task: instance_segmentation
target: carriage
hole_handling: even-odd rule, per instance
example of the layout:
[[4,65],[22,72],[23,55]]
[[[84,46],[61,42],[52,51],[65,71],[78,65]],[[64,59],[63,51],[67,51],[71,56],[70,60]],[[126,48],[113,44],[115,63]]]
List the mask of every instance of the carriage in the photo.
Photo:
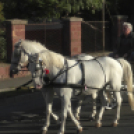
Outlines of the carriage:
[[[71,98],[74,92],[75,88],[82,90],[81,96],[87,95],[91,94],[94,101],[95,101],[97,97],[98,91],[100,94],[100,99],[102,103],[100,111],[97,117],[96,124],[97,127],[101,127],[102,123],[101,122],[103,113],[104,113],[106,102],[105,95],[105,91],[107,90],[114,93],[116,97],[117,103],[117,109],[115,117],[113,122],[113,126],[117,126],[120,118],[121,95],[120,93],[121,89],[127,89],[129,102],[132,110],[134,110],[133,84],[133,77],[130,63],[126,60],[122,59],[115,60],[109,57],[97,57],[99,58],[87,57],[91,59],[82,59],[84,60],[78,59],[71,59],[66,58],[60,54],[51,51],[46,48],[41,44],[34,41],[30,41],[24,40],[16,43],[12,59],[11,66],[11,71],[16,74],[22,67],[27,66],[31,72],[33,80],[37,89],[41,89],[42,87],[45,89],[46,109],[46,123],[43,129],[43,134],[46,133],[50,124],[50,114],[58,119],[58,117],[52,113],[52,104],[54,92],[55,92],[61,97],[62,105],[62,112],[61,114],[62,118],[61,123],[61,127],[58,134],[64,134],[65,129],[65,124],[68,112],[72,120],[80,133],[82,131],[82,127],[79,121],[75,117],[72,112],[71,105]],[[96,114],[96,109],[94,109],[97,106],[94,106],[92,115],[94,117]],[[122,84],[122,78],[124,78],[126,85]],[[81,109],[77,108],[78,112]],[[80,102],[82,99],[80,97]]]

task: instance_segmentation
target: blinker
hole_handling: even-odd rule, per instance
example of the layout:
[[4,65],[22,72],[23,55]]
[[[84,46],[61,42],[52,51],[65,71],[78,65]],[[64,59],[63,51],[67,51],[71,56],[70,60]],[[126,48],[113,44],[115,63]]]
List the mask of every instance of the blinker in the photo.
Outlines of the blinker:
[[14,54],[16,57],[20,56],[21,52],[21,50],[20,49],[16,49],[14,52]]
[[41,68],[40,64],[36,64],[36,71],[40,70]]

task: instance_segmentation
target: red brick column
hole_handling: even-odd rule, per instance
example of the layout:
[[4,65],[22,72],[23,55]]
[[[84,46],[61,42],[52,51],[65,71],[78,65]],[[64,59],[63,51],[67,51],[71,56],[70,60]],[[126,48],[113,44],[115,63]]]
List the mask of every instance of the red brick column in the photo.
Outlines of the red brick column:
[[82,18],[70,17],[72,18],[68,18],[64,19],[63,32],[64,33],[63,36],[63,54],[67,56],[72,56],[78,54],[82,53],[81,52],[81,24]]
[[25,20],[14,19],[12,20],[7,20],[6,23],[6,31],[8,32],[6,32],[7,48],[7,61],[10,62],[11,60],[11,58],[12,52],[14,48],[14,44],[20,40],[18,39],[25,39],[25,25],[29,22]]
[[123,31],[122,32],[123,28],[123,23],[126,22],[128,17],[126,16],[120,15],[116,15],[118,16],[113,16],[112,32],[112,40],[113,48],[116,49],[117,45],[116,47],[117,43],[116,45],[117,40],[122,33]]

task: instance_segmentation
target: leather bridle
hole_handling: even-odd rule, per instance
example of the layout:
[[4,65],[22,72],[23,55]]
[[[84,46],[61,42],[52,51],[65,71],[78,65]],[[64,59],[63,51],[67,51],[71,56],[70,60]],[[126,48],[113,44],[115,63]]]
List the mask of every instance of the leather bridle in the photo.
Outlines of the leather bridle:
[[[21,63],[20,64],[21,54],[22,52],[28,56],[29,56],[29,52],[28,54],[23,47],[19,44],[19,46],[16,46],[19,48],[15,48],[14,51],[14,55],[12,56],[17,57],[18,61],[17,59],[18,62],[15,62],[11,61],[11,64],[14,64],[20,66],[20,68],[26,68],[24,67],[28,68],[28,59],[27,61],[23,63],[23,67]],[[17,70],[20,71],[29,71],[27,70]]]

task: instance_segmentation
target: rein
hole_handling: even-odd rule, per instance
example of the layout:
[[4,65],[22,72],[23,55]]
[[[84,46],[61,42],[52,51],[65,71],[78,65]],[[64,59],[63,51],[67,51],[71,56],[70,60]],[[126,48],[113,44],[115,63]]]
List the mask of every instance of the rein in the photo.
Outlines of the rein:
[[[81,89],[86,87],[84,85],[76,84],[71,84],[57,83],[52,83],[54,82],[47,84],[48,85],[43,85],[44,88],[54,88],[52,87],[61,88],[76,88]],[[90,87],[86,86],[87,88],[98,89],[102,89],[100,88]]]
[[[46,85],[43,85],[43,88],[72,88],[83,89],[86,87],[84,86],[79,84],[71,84],[57,83],[51,83],[51,86],[50,84]],[[115,91],[112,89],[113,90],[108,90],[111,88],[106,88],[107,85],[110,85],[108,84],[107,83],[104,87],[100,88],[90,87],[86,86],[88,88],[97,89],[101,89],[105,88],[105,91],[113,92],[128,92],[128,93],[132,91],[125,91],[124,88],[125,87],[122,87],[120,88],[124,90],[122,91]],[[77,96],[80,94],[76,95]],[[132,93],[134,93],[133,91]],[[84,92],[85,92],[85,91],[84,90]],[[99,91],[98,90],[98,92],[99,92]]]
[[[43,88],[74,88],[81,89],[85,88],[85,87],[85,86],[79,84],[67,84],[67,85],[63,83],[51,83],[51,86],[50,84],[46,85],[43,85]],[[107,89],[105,86],[110,85],[108,84],[107,84],[103,87],[101,88],[90,87],[89,85],[89,87],[87,86],[86,85],[87,88],[97,89],[101,89],[105,88],[105,91],[114,92],[132,92],[130,91],[124,91],[126,90],[122,91],[120,91],[108,90],[111,88]],[[124,89],[124,87],[120,88],[123,89]],[[98,92],[99,92],[99,91],[98,90]]]
[[[73,65],[74,66],[69,67],[68,66],[66,70],[65,67],[65,66],[61,69],[57,75],[51,80],[50,80],[49,84],[51,84],[55,81],[53,80],[57,80],[55,79],[57,78],[62,74],[66,72],[77,65],[77,63],[78,65],[80,61],[78,61],[78,62]],[[67,64],[67,60],[64,60],[66,64]],[[64,69],[65,69],[65,70],[64,71]]]

